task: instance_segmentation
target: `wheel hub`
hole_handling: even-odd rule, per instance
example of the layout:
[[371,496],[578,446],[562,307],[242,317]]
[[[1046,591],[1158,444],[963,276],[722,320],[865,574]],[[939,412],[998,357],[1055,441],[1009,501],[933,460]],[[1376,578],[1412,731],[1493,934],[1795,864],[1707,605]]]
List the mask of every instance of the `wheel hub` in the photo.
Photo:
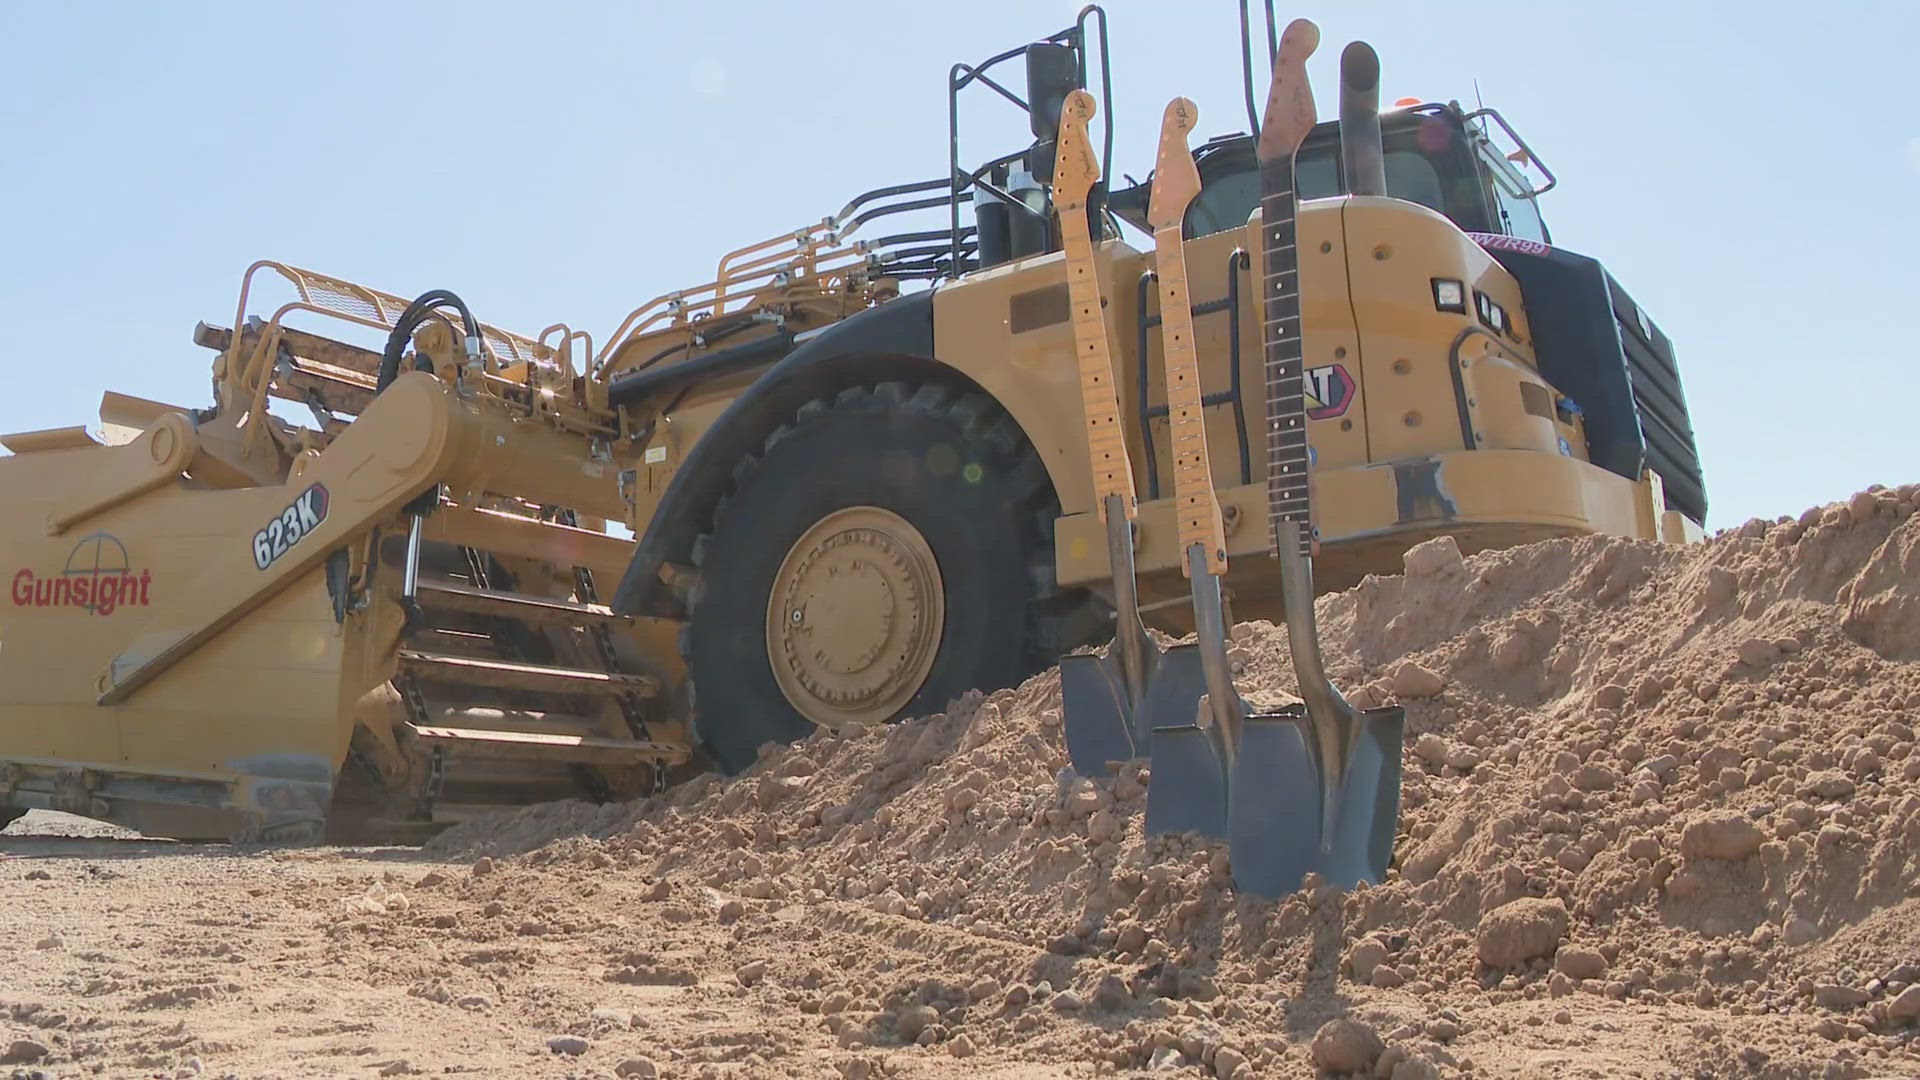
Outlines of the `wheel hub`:
[[881,723],[912,698],[929,673],[938,650],[944,618],[943,586],[932,551],[916,528],[895,514],[875,507],[851,507],[822,518],[794,543],[776,575],[767,615],[767,644],[775,678],[790,703],[811,721],[833,729],[848,723]]

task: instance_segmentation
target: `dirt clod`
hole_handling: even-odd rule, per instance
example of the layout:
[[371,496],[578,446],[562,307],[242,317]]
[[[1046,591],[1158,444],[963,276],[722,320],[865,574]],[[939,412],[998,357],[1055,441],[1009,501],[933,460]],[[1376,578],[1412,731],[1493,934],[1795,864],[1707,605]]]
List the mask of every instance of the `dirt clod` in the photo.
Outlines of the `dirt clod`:
[[1445,681],[1441,676],[1416,661],[1408,660],[1399,665],[1394,674],[1391,685],[1392,693],[1403,698],[1427,698],[1441,693],[1445,686]]
[[1690,857],[1729,860],[1743,859],[1757,852],[1766,838],[1759,827],[1747,816],[1731,810],[1716,810],[1697,817],[1688,822],[1681,836],[1681,851]]
[[1327,1021],[1316,1031],[1311,1046],[1312,1059],[1321,1068],[1338,1073],[1349,1073],[1370,1070],[1384,1049],[1381,1039],[1372,1027],[1353,1019],[1342,1018]]
[[0,1064],[28,1064],[42,1060],[50,1053],[48,1047],[32,1039],[20,1038],[12,1041],[4,1055],[0,1055]]
[[1547,956],[1554,951],[1568,927],[1569,914],[1563,901],[1527,897],[1509,901],[1482,916],[1475,950],[1481,963],[1496,969],[1510,968],[1537,957]]
[[1594,979],[1604,975],[1608,966],[1605,956],[1597,950],[1576,946],[1569,946],[1559,949],[1555,956],[1555,969],[1571,979]]

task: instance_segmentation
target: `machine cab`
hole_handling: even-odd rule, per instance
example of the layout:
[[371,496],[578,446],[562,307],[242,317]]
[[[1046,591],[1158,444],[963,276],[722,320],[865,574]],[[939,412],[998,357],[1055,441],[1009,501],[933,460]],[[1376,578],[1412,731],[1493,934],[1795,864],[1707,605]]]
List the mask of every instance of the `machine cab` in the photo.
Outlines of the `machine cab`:
[[[1388,195],[1429,207],[1449,218],[1465,232],[1495,234],[1548,243],[1552,240],[1534,200],[1555,184],[1551,176],[1493,109],[1464,114],[1456,105],[1423,104],[1381,113],[1381,125]],[[1243,226],[1259,201],[1259,174],[1252,135],[1236,134],[1213,138],[1194,152],[1204,188],[1188,209],[1185,233],[1191,239]],[[1301,199],[1330,198],[1347,190],[1340,159],[1338,121],[1320,123],[1300,147],[1295,163]],[[1144,216],[1152,185],[1150,180],[1113,192],[1109,205],[1116,215],[1150,233]],[[1534,186],[1474,121],[1492,117],[1516,144],[1515,157],[1534,164],[1547,178],[1547,184]]]

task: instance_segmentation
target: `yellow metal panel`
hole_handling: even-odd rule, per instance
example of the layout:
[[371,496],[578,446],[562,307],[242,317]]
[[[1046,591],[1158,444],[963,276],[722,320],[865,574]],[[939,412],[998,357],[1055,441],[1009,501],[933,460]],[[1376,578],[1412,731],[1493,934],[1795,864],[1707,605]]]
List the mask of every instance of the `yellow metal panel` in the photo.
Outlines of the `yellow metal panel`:
[[[1037,447],[1068,513],[1094,508],[1076,369],[1068,360],[1076,346],[1066,304],[1060,321],[1013,331],[1008,312],[1015,299],[1066,285],[1064,258],[1057,252],[986,270],[940,290],[935,299],[935,356],[977,381],[1006,407]],[[1360,463],[1368,459],[1363,377],[1353,311],[1346,294],[1346,265],[1338,199],[1305,203],[1300,214],[1304,346],[1311,385],[1339,386],[1346,394],[1310,422],[1310,434],[1322,464]],[[1257,211],[1245,229],[1214,234],[1185,243],[1190,298],[1196,307],[1225,301],[1230,292],[1229,269],[1241,276],[1240,373],[1250,448],[1250,476],[1241,475],[1239,441],[1228,405],[1208,406],[1208,450],[1217,486],[1265,481],[1257,437],[1265,418],[1257,258],[1238,265],[1245,252],[1259,250]],[[1115,239],[1095,247],[1106,298],[1106,334],[1112,346],[1121,419],[1130,446],[1142,447],[1137,287],[1141,274],[1153,267],[1154,259]],[[1211,310],[1193,318],[1193,335],[1203,395],[1230,389],[1231,324],[1225,314]],[[1147,334],[1147,404],[1164,406],[1164,365],[1159,328]],[[1153,468],[1164,492],[1170,491],[1172,460],[1165,416],[1152,420]],[[1144,452],[1132,455],[1136,487],[1145,496],[1149,463]]]
[[69,427],[9,434],[0,437],[0,445],[15,454],[24,454],[97,447],[103,444],[91,436],[84,426]]
[[[1033,441],[1068,513],[1094,508],[1089,448],[1080,398],[1080,373],[1071,359],[1076,345],[1069,315],[1058,322],[1015,333],[1010,325],[1009,308],[1012,297],[1067,283],[1065,256],[1053,253],[976,273],[962,286],[941,289],[935,297],[935,357],[972,377],[1006,409]],[[1132,282],[1139,274],[1138,253],[1122,241],[1096,244],[1095,256],[1102,282]],[[1130,289],[1115,287],[1106,309],[1106,331],[1110,342],[1131,341],[1132,333]],[[1123,365],[1116,364],[1122,426],[1137,439],[1137,409]]]
[[[1345,246],[1339,219],[1339,200],[1315,200],[1301,205],[1295,225],[1299,248],[1304,362],[1310,395],[1308,432],[1318,466],[1360,464],[1369,458],[1363,404],[1365,389],[1364,363],[1346,287]],[[1248,430],[1252,441],[1252,476],[1240,476],[1238,440],[1226,405],[1208,408],[1209,451],[1217,486],[1264,481],[1265,390],[1259,260],[1256,253],[1243,271],[1240,334],[1241,377]],[[1185,246],[1190,296],[1197,306],[1229,296],[1228,270],[1234,251],[1260,252],[1260,213],[1256,208],[1246,227],[1189,241]],[[1231,339],[1225,315],[1206,314],[1194,319],[1194,340],[1200,360],[1202,393],[1211,395],[1230,389]],[[1158,332],[1148,336],[1148,365],[1156,374],[1164,365]],[[1163,420],[1156,422],[1156,450],[1165,451]],[[1163,454],[1157,466],[1165,477],[1171,462]]]
[[1705,530],[1678,511],[1667,510],[1661,513],[1661,538],[1664,542],[1677,544],[1697,542],[1705,538]]
[[264,760],[304,761],[331,771],[343,760],[353,721],[341,702],[342,629],[332,619],[322,571],[316,570],[195,652],[192,662],[175,666],[158,677],[126,706],[119,707],[123,761],[165,774],[257,772]]
[[[1563,436],[1567,453],[1573,453],[1573,430],[1549,416],[1542,417],[1527,410],[1523,386],[1545,387],[1537,373],[1498,348],[1476,349],[1469,346],[1460,360],[1460,370],[1468,408],[1474,420],[1477,447],[1484,449],[1525,449],[1560,454]],[[1540,390],[1550,399],[1551,391]],[[1476,338],[1477,342],[1486,343],[1486,338]]]
[[[1322,532],[1323,561],[1339,563],[1344,545],[1399,536],[1400,543],[1375,548],[1370,572],[1398,574],[1400,551],[1437,533],[1469,529],[1488,543],[1521,543],[1544,536],[1592,532],[1645,539],[1659,539],[1645,521],[1646,486],[1564,455],[1519,450],[1459,451],[1388,463],[1322,470],[1316,475],[1316,515]],[[1056,566],[1064,584],[1095,584],[1109,576],[1099,523],[1091,514],[1064,517],[1056,524]],[[1140,540],[1136,566],[1142,574],[1175,570],[1179,559],[1174,499],[1143,503],[1139,514]],[[1219,492],[1230,522],[1228,545],[1230,557],[1265,552],[1265,485],[1246,485]],[[1257,559],[1234,567],[1260,570]],[[1241,610],[1240,617],[1259,617]]]
[[[0,727],[9,760],[39,759],[106,768],[127,765],[173,775],[232,776],[239,762],[269,757],[303,760],[322,775],[343,752],[348,721],[339,701],[340,630],[332,623],[320,570],[313,571],[198,651],[193,662],[163,674],[128,706],[96,706],[101,675],[124,649],[157,648],[179,636],[205,589],[199,575],[211,549],[248,545],[255,527],[241,528],[261,503],[259,491],[186,491],[176,485],[100,514],[82,534],[48,538],[36,530],[11,532],[3,550],[9,593],[0,614]],[[71,468],[75,462],[48,462],[45,469],[28,457],[0,467],[0,510],[13,522],[42,519],[48,505],[12,501],[24,492],[57,490],[56,467]]]
[[[1509,274],[1443,216],[1416,203],[1360,195],[1344,200],[1344,223],[1353,310],[1358,325],[1364,328],[1362,347],[1368,361],[1366,412],[1373,461],[1470,448],[1472,440],[1463,427],[1464,396],[1457,387],[1450,354],[1460,342],[1474,338],[1478,322],[1473,312],[1472,291],[1480,288],[1513,315],[1524,343],[1527,336],[1518,287]],[[1437,310],[1432,285],[1434,278],[1458,280],[1464,285],[1467,313],[1459,314]],[[1531,367],[1531,356],[1522,343],[1509,343],[1509,350],[1517,361]]]

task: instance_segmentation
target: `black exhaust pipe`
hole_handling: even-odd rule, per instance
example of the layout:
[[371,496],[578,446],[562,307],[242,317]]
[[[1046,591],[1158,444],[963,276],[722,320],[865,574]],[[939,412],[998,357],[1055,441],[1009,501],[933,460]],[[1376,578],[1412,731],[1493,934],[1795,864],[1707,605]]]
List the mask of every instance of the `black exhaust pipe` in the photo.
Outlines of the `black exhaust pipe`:
[[1382,137],[1379,114],[1379,63],[1375,51],[1364,42],[1354,41],[1344,49],[1341,57],[1340,134],[1342,164],[1348,194],[1383,196],[1387,194]]

